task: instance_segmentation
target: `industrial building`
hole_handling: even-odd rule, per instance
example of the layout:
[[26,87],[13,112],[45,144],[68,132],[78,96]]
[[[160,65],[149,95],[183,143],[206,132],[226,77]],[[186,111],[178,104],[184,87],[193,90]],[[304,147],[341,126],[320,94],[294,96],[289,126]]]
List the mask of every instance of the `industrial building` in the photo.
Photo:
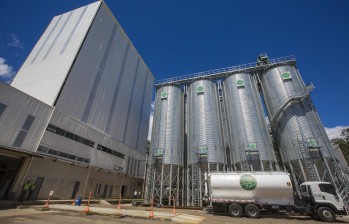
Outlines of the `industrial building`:
[[23,183],[29,180],[36,183],[37,187],[30,199],[45,199],[51,190],[56,198],[72,198],[76,195],[85,196],[92,192],[94,197],[117,198],[121,193],[123,197],[133,197],[135,190],[139,195],[142,191],[144,176],[146,143],[154,78],[148,68],[114,16],[102,0],[54,17],[25,61],[10,86],[0,82],[0,199],[18,199]]
[[[295,194],[300,196],[299,185],[305,181],[327,181],[332,183],[343,197],[347,197],[349,190],[349,179],[334,157],[334,151],[310,97],[310,93],[314,88],[312,84],[305,85],[298,70],[295,57],[291,56],[273,59],[269,59],[266,54],[262,54],[257,58],[257,62],[204,72],[161,80],[155,82],[156,94],[151,148],[147,168],[146,191],[145,200],[149,201],[153,199],[162,204],[170,205],[174,203],[185,206],[202,206],[202,200],[205,190],[205,173],[220,171],[264,171],[287,170],[292,180]],[[267,115],[269,122],[265,121]]]

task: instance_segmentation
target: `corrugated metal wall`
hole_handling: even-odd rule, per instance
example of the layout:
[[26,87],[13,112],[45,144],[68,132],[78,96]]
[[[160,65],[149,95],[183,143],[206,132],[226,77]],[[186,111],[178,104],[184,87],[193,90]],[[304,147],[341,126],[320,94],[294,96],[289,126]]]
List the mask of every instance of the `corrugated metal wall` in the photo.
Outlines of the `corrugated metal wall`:
[[242,150],[249,151],[258,151],[260,160],[276,162],[274,157],[272,144],[265,121],[265,117],[262,110],[261,100],[260,100],[255,80],[251,74],[242,73],[232,75],[223,82],[224,98],[227,114],[228,125],[230,132],[230,136],[232,144],[231,148],[233,152],[233,157],[235,162],[241,162],[242,154]]
[[71,66],[88,30],[95,15],[101,3],[99,1],[91,4],[55,17],[53,19],[35,46],[17,74],[11,85],[20,90],[52,106],[68,73]]
[[[288,161],[301,159],[305,156],[301,152],[301,147],[308,147],[308,140],[315,140],[317,146],[321,147],[322,155],[325,157],[330,157],[330,153],[334,153],[327,135],[315,110],[309,97],[307,97],[300,102],[295,103],[285,108],[279,118],[275,131],[275,136],[280,148],[284,161]],[[305,85],[297,69],[292,66],[280,66],[269,70],[261,76],[261,82],[265,100],[269,115],[269,120],[273,119],[278,110],[290,99],[293,97],[300,96],[305,93]],[[283,78],[282,75],[289,72],[290,78]]]
[[183,125],[184,125],[183,116],[184,109],[183,108],[184,105],[183,100],[183,91],[179,87],[173,86],[166,86],[158,89],[156,93],[156,97],[154,114],[154,118],[152,138],[152,148],[157,154],[157,150],[163,150],[162,162],[165,164],[174,164],[183,166],[184,141],[183,143],[184,132]]
[[121,27],[111,15],[104,4],[100,8],[77,57],[56,105],[57,109],[89,124],[93,127],[128,145],[141,151],[145,151],[145,140],[147,135],[150,109],[151,95],[154,78],[126,35]]
[[0,142],[3,146],[31,152],[35,152],[40,142],[42,136],[52,115],[54,108],[39,101],[4,83],[0,82],[0,125],[1,129],[0,134]]
[[[225,163],[222,144],[222,132],[219,119],[218,98],[218,92],[216,84],[214,82],[207,80],[199,80],[190,84],[188,88],[188,114],[189,118],[188,120],[189,124],[188,137],[188,153],[187,151],[188,164],[193,163],[193,152],[199,153],[200,147],[207,147],[207,163]],[[204,92],[201,92],[201,87]]]

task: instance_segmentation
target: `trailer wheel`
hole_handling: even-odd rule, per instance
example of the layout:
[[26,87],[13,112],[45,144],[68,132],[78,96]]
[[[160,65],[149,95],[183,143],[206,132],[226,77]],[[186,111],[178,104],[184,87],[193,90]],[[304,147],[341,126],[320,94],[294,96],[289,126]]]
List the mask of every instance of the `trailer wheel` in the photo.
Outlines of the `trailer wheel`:
[[319,219],[324,222],[334,222],[336,220],[336,216],[332,209],[327,207],[320,207],[317,212],[318,214]]
[[242,209],[240,205],[238,204],[231,204],[228,209],[229,211],[229,215],[232,217],[241,217],[242,213]]
[[252,204],[248,204],[247,206],[246,204],[245,210],[247,217],[252,218],[256,218],[256,219],[260,217],[260,211],[258,207],[256,205]]

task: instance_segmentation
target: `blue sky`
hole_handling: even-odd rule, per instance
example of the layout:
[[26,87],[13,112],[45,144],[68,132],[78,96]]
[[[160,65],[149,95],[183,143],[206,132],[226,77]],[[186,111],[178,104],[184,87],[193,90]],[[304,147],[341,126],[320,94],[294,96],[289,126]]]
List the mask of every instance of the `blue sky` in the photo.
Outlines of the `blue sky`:
[[[153,1],[129,0],[105,0],[107,4],[120,23],[156,78],[160,79],[229,66],[253,62],[259,53],[267,53],[270,58],[292,55],[296,56],[298,67],[305,82],[312,81],[316,88],[312,94],[312,98],[325,127],[332,128],[339,126],[349,126],[349,96],[348,92],[349,76],[349,1],[345,0],[295,0],[291,1],[279,0],[234,0],[189,0],[168,1],[164,0]],[[0,80],[6,82],[16,73],[49,23],[53,16],[63,13],[93,2],[92,0],[35,0],[30,1],[18,0],[0,0]]]

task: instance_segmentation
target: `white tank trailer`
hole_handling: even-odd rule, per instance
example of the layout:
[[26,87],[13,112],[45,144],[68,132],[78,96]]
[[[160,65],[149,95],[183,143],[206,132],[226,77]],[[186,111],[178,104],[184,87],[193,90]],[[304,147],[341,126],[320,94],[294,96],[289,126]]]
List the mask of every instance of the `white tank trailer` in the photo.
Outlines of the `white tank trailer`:
[[285,210],[291,212],[300,212],[303,214],[312,216],[314,219],[328,222],[332,222],[336,220],[336,215],[347,215],[347,211],[345,207],[342,199],[330,182],[305,182],[300,185],[302,192],[302,199],[295,198],[295,196],[289,174],[285,172],[278,171],[278,172],[221,172],[206,174],[206,184],[204,201],[203,203],[207,205],[211,204],[215,213],[227,213],[233,217],[241,217],[243,214],[250,218],[260,218],[260,211],[264,211],[276,213],[281,210]]

